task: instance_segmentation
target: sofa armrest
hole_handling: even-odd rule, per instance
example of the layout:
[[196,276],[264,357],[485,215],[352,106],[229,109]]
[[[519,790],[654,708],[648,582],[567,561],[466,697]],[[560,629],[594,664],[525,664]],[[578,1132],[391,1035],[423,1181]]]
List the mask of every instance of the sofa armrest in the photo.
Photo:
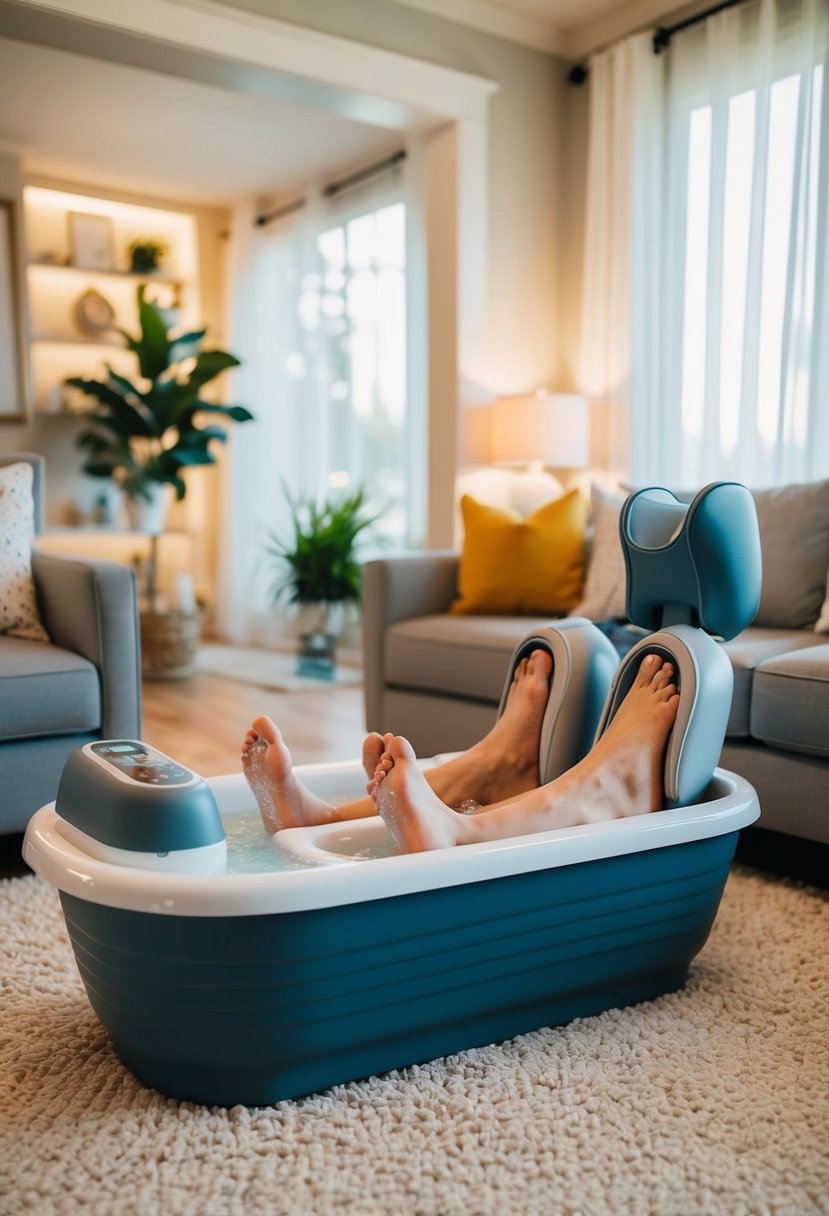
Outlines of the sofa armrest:
[[133,569],[123,564],[33,552],[32,570],[44,625],[54,644],[82,656],[94,664],[99,671],[102,701],[102,734],[103,738],[140,737],[141,724],[140,641],[135,580]]
[[457,592],[459,554],[449,551],[428,552],[377,559],[366,563],[363,572],[363,652],[366,729],[383,731],[382,710],[385,681],[385,634],[389,626],[399,621],[416,617],[446,613]]

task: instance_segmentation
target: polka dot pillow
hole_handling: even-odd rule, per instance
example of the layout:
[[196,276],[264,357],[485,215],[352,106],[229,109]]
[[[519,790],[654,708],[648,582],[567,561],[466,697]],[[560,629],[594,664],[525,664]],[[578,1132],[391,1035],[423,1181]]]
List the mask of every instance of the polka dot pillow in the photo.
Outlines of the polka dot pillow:
[[31,553],[34,531],[33,471],[30,464],[22,462],[0,468],[0,632],[31,640],[48,641],[48,637],[40,621],[31,569]]

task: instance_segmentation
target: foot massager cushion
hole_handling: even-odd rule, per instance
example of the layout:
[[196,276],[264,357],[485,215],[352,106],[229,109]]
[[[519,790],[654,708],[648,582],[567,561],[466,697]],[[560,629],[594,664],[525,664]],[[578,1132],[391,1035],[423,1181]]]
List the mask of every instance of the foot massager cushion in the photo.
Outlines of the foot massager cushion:
[[499,717],[504,711],[517,665],[535,650],[544,649],[550,654],[553,662],[548,701],[542,723],[539,756],[540,779],[542,784],[552,781],[581,760],[591,748],[618,659],[617,652],[608,639],[589,620],[574,617],[560,621],[524,639],[513,653],[498,712]]

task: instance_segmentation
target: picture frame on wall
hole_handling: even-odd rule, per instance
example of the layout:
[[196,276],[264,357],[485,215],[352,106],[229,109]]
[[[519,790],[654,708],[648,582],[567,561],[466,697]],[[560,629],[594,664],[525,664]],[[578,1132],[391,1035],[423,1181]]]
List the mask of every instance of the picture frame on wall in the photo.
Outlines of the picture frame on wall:
[[28,416],[24,370],[24,356],[21,296],[17,236],[17,208],[14,200],[0,199],[0,421],[25,421]]
[[68,217],[71,264],[76,267],[90,270],[109,271],[114,268],[114,247],[112,222],[109,216],[69,211]]

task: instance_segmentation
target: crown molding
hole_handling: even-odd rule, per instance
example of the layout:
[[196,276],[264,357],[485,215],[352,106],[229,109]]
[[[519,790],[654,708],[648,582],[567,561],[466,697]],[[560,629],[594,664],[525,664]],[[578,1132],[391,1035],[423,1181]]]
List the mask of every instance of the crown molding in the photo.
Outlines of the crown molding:
[[387,102],[384,110],[375,116],[368,107],[359,116],[364,121],[405,129],[421,120],[450,119],[486,122],[488,98],[497,90],[497,83],[484,78],[383,49],[205,0],[93,0],[22,0],[21,7],[153,41],[218,56],[249,66],[270,69],[283,74],[287,80],[311,81],[353,94],[357,80],[365,96]]
[[506,10],[485,0],[453,0],[450,7],[445,0],[391,0],[400,6],[422,11],[503,39],[562,57],[566,56],[567,36],[557,25],[534,16]]

